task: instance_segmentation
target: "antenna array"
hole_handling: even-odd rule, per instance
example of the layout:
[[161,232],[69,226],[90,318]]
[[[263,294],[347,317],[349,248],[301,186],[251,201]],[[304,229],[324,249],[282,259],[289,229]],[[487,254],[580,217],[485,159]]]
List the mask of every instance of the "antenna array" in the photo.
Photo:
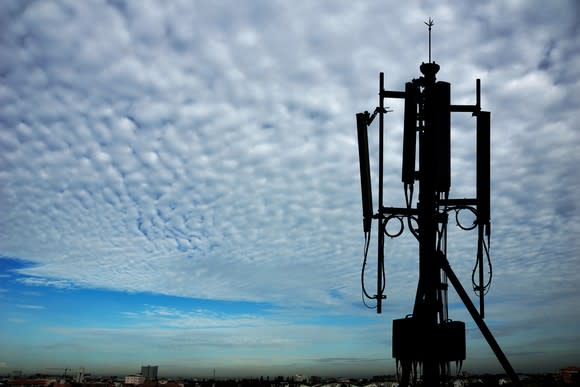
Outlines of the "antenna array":
[[[449,373],[449,363],[454,361],[460,364],[466,357],[465,323],[451,320],[448,314],[447,293],[450,282],[514,384],[519,385],[518,377],[484,321],[484,299],[491,283],[491,261],[489,255],[490,219],[490,112],[480,110],[480,79],[476,80],[476,103],[472,105],[451,105],[451,84],[436,79],[440,66],[431,60],[431,32],[434,22],[431,18],[425,23],[429,30],[429,62],[420,64],[421,77],[406,83],[404,91],[384,90],[384,73],[379,75],[379,105],[372,114],[365,112],[356,114],[363,212],[363,228],[365,235],[365,254],[361,276],[363,299],[374,300],[377,313],[382,313],[382,304],[385,299],[384,235],[394,238],[402,234],[406,225],[419,243],[419,279],[412,314],[393,321],[392,353],[402,371],[401,386],[407,386],[415,379],[411,374],[421,365],[423,384],[431,386],[443,385]],[[477,182],[475,198],[451,198],[451,113],[469,112],[476,118],[476,135]],[[383,206],[383,164],[385,101],[389,98],[404,99],[402,177],[406,206],[401,208]],[[475,215],[474,225],[457,224],[464,230],[477,229],[478,236],[476,261],[472,277],[473,289],[479,299],[479,310],[473,303],[447,261],[447,230],[449,214],[455,214],[457,221],[460,211],[468,211]],[[378,201],[376,213],[373,206],[368,141],[368,128],[377,116],[379,125]],[[377,220],[377,292],[372,296],[366,291],[364,280],[368,249],[371,239],[372,222]],[[399,222],[400,230],[394,233],[387,230],[387,224],[395,220]],[[419,186],[417,199],[412,198],[417,181]]]

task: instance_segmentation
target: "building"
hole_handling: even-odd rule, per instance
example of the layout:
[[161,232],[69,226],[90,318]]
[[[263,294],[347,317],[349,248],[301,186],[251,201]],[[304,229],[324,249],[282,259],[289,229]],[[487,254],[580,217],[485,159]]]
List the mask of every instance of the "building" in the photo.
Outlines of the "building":
[[580,381],[580,367],[566,367],[561,369],[560,370],[560,376],[562,381],[567,384],[572,384],[572,383]]
[[158,366],[154,366],[149,365],[145,366],[141,366],[141,374],[145,379],[146,380],[157,380],[158,378]]
[[144,383],[145,382],[145,378],[140,374],[131,374],[133,375],[129,375],[125,376],[125,385],[140,385]]

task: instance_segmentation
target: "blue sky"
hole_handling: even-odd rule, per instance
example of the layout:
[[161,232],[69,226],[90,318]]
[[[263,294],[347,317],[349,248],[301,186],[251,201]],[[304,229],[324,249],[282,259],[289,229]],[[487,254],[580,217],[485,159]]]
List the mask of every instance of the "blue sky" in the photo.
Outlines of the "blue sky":
[[[452,103],[473,104],[476,78],[482,81],[482,107],[492,112],[492,251],[494,278],[486,309],[488,323],[517,371],[551,371],[577,362],[580,354],[578,285],[580,216],[577,198],[580,187],[577,116],[580,108],[579,8],[574,1],[445,2],[253,1],[249,2],[153,1],[4,1],[0,3],[0,246],[0,374],[17,369],[38,372],[51,367],[84,368],[93,373],[129,373],[143,364],[159,364],[161,374],[211,375],[214,368],[223,375],[332,374],[381,374],[395,371],[390,354],[391,321],[411,312],[417,277],[417,245],[409,235],[387,242],[387,301],[382,316],[364,308],[359,297],[363,243],[355,113],[375,108],[379,72],[385,71],[386,89],[402,91],[405,82],[419,75],[418,65],[427,59],[427,34],[423,21],[434,17],[433,57],[441,66],[438,78],[452,83]],[[470,116],[452,116],[452,197],[470,197],[475,191],[474,122]],[[385,205],[404,203],[400,174],[403,105],[394,100],[386,125]],[[450,318],[467,321],[468,357],[464,369],[500,371],[500,367],[457,298],[451,295]],[[450,228],[449,259],[462,281],[468,285],[475,254],[475,235]],[[376,128],[370,130],[371,153],[377,149]]]

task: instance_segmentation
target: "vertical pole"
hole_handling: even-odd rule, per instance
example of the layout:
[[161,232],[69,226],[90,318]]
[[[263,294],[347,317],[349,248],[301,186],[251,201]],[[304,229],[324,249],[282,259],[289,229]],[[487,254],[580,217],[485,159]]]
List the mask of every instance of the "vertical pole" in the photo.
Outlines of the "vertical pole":
[[481,98],[480,93],[481,87],[480,78],[476,79],[476,110],[479,111],[481,107]]
[[431,26],[429,26],[429,63],[431,63]]
[[433,19],[431,18],[429,18],[428,22],[424,22],[424,24],[428,26],[429,36],[429,63],[431,63],[431,29],[434,24]]
[[440,386],[440,377],[439,360],[436,335],[440,305],[438,295],[441,279],[439,266],[436,261],[437,222],[436,215],[436,182],[435,178],[437,161],[436,139],[437,135],[436,124],[435,77],[437,68],[430,63],[425,69],[425,77],[423,95],[423,115],[425,123],[423,131],[420,135],[419,152],[420,176],[418,212],[419,234],[419,287],[422,288],[418,292],[419,298],[415,300],[415,310],[419,313],[416,317],[421,327],[426,333],[423,345],[424,350],[423,371],[423,382],[425,386]]
[[480,308],[479,313],[481,318],[485,318],[484,303],[484,274],[483,259],[484,261],[483,252],[484,224],[478,224],[478,242],[477,255],[479,275],[479,283],[477,289],[479,296],[479,300]]
[[384,100],[383,96],[384,84],[384,73],[381,71],[379,82],[379,178],[379,186],[378,199],[379,203],[378,216],[378,248],[377,271],[377,292],[376,296],[377,300],[377,312],[378,314],[382,313],[382,303],[383,293],[382,295],[383,281],[382,275],[384,268],[384,235],[382,227],[383,227],[383,159],[384,137]]

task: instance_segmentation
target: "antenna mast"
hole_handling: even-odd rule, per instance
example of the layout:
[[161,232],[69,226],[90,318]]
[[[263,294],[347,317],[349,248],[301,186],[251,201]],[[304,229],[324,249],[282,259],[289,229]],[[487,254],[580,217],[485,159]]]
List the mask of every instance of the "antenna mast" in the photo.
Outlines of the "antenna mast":
[[[365,239],[365,254],[361,278],[363,297],[375,301],[377,313],[382,313],[382,303],[386,299],[384,253],[385,235],[393,239],[401,235],[406,225],[419,243],[419,279],[412,313],[403,318],[393,320],[392,354],[402,371],[400,386],[406,387],[420,377],[424,386],[444,386],[450,371],[450,362],[462,363],[466,356],[465,322],[451,320],[448,315],[447,294],[450,282],[513,383],[521,386],[518,377],[484,321],[484,297],[489,289],[492,274],[489,254],[490,224],[490,112],[482,111],[480,105],[480,80],[476,79],[476,103],[472,105],[451,105],[451,84],[435,78],[441,66],[431,61],[431,30],[434,23],[430,17],[427,24],[429,33],[429,63],[420,64],[421,76],[406,83],[404,91],[384,90],[384,73],[379,74],[379,105],[371,116],[368,112],[357,114],[357,125]],[[405,99],[403,136],[402,177],[406,207],[383,207],[383,155],[385,98]],[[450,198],[451,176],[451,112],[469,112],[476,118],[476,155],[477,185],[475,198]],[[479,298],[479,311],[475,306],[452,269],[447,258],[447,230],[449,214],[454,214],[460,228],[467,231],[477,229],[478,240],[472,279],[473,290]],[[379,202],[377,211],[373,210],[367,130],[376,115],[379,116]],[[374,220],[378,220],[377,291],[373,296],[364,289],[364,271],[370,239],[371,225]],[[458,214],[463,210],[475,215],[476,220],[473,225],[460,225]],[[413,195],[415,182],[419,185],[418,198],[414,201]],[[386,227],[393,220],[398,227]],[[416,375],[417,369],[422,370],[422,375]],[[418,170],[416,165],[418,152]]]
[[429,63],[431,63],[431,30],[434,23],[433,19],[430,17],[428,21],[423,23],[428,26],[429,38]]

